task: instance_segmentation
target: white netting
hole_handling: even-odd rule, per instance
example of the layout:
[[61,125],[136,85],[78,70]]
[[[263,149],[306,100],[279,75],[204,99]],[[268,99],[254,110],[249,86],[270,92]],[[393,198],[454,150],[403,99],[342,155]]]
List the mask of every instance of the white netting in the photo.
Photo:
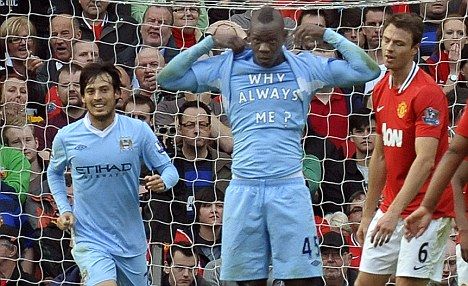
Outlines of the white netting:
[[[374,7],[383,7],[382,11],[390,10],[422,13],[427,30],[418,62],[422,67],[433,73],[447,94],[452,131],[468,96],[464,65],[468,54],[463,50],[440,61],[435,51],[440,41],[436,36],[437,25],[444,19],[457,19],[453,12],[461,11],[460,19],[465,19],[464,1],[451,1],[446,10],[436,15],[428,10],[433,1],[241,1],[181,1],[169,2],[137,0],[127,1],[110,1],[104,23],[83,20],[82,16],[89,16],[103,4],[94,4],[101,1],[80,1],[90,6],[85,14],[78,1],[47,0],[10,0],[0,2],[0,18],[3,24],[0,29],[1,67],[2,136],[4,145],[23,150],[30,164],[18,159],[18,154],[2,154],[7,148],[0,149],[0,162],[2,186],[0,206],[1,224],[18,229],[19,233],[3,231],[0,235],[13,235],[20,239],[0,238],[0,270],[0,281],[37,280],[48,283],[66,275],[70,285],[79,285],[80,278],[70,252],[71,234],[56,229],[57,208],[48,188],[45,171],[52,142],[57,130],[83,116],[85,110],[79,98],[79,76],[74,68],[59,73],[61,67],[71,62],[81,65],[88,61],[110,61],[120,67],[123,99],[118,103],[123,113],[148,122],[163,143],[181,175],[181,180],[174,190],[162,195],[148,193],[141,187],[141,205],[149,242],[149,275],[152,285],[161,285],[161,279],[168,279],[165,271],[185,271],[184,267],[163,269],[169,253],[168,246],[189,239],[195,246],[195,251],[202,257],[200,270],[190,271],[191,275],[205,276],[215,286],[219,280],[220,226],[201,221],[201,208],[214,208],[218,213],[224,191],[230,179],[230,159],[228,154],[232,153],[232,142],[226,116],[222,109],[218,95],[207,93],[197,97],[209,106],[215,115],[208,126],[203,115],[182,122],[177,117],[184,102],[198,99],[194,94],[182,92],[176,93],[159,90],[155,79],[159,70],[178,53],[202,38],[208,26],[216,20],[236,19],[238,26],[226,25],[240,35],[249,27],[248,12],[266,3],[274,5],[287,17],[286,28],[294,31],[301,13],[324,16],[324,23],[367,49],[372,57],[379,60],[379,37],[376,46],[371,47],[372,34],[382,26],[382,19],[365,20],[367,10],[382,16]],[[369,114],[361,109],[368,105],[370,85],[338,90],[323,90],[311,108],[311,121],[317,124],[308,128],[303,144],[305,153],[304,170],[312,194],[319,235],[331,230],[343,234],[351,256],[341,254],[335,265],[351,282],[355,276],[360,254],[354,235],[366,189],[368,150],[360,150],[363,157],[359,164],[350,158],[356,149],[353,142],[370,136],[372,125]],[[206,131],[201,137],[213,141],[208,152],[191,152],[180,147],[189,135],[183,131],[184,124],[190,128],[190,124]],[[174,19],[167,19],[164,7],[144,17],[148,4],[171,8]],[[70,203],[73,198],[71,177],[66,174]],[[331,52],[329,45],[317,43],[316,51]],[[12,276],[8,269],[18,268],[20,264],[24,270]],[[19,204],[14,203],[18,192],[25,194]],[[451,82],[448,75],[456,73],[457,82]],[[350,117],[357,122],[354,129],[350,128]],[[449,280],[457,276],[450,270]],[[176,229],[184,229],[188,238]],[[204,157],[194,163],[193,157]],[[293,48],[291,37],[287,43]],[[325,56],[340,56],[332,53]],[[71,29],[68,24],[75,21]]]

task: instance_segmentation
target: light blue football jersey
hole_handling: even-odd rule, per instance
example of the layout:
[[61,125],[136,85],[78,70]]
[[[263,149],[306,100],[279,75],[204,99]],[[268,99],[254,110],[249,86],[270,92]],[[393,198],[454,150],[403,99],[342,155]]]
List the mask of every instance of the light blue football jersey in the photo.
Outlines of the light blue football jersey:
[[139,207],[139,178],[142,160],[150,170],[157,170],[161,175],[168,188],[172,187],[177,182],[178,175],[168,156],[147,124],[141,121],[117,114],[114,123],[103,131],[97,130],[92,126],[87,116],[81,120],[67,126],[60,130],[54,140],[53,145],[52,157],[48,168],[48,178],[50,187],[59,207],[60,213],[72,210],[67,200],[63,174],[66,168],[70,167],[72,176],[74,195],[73,212],[76,218],[75,232],[76,238],[76,243],[88,243],[115,255],[129,257],[144,253],[147,247],[143,223]]

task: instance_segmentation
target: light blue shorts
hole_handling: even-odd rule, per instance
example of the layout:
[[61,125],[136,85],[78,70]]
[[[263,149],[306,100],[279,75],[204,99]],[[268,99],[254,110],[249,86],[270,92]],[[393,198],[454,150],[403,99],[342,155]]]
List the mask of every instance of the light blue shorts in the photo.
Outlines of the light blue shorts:
[[110,280],[116,281],[118,286],[148,285],[147,266],[145,253],[134,257],[125,257],[115,256],[100,250],[94,249],[85,244],[76,244],[72,250],[72,254],[80,270],[84,284],[87,286],[92,286],[105,281]]
[[297,178],[260,180],[240,179],[233,179],[226,192],[223,218],[221,279],[228,281],[240,281],[266,279],[268,276],[270,261],[273,265],[273,279],[296,279],[316,277],[322,276],[322,264],[314,220],[310,194],[302,176]]

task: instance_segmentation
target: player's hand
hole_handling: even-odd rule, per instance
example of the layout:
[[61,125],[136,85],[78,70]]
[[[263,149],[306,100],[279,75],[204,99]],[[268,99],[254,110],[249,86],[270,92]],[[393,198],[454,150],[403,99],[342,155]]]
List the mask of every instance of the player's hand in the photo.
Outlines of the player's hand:
[[75,223],[75,219],[74,215],[70,212],[66,212],[59,216],[59,217],[57,220],[57,227],[62,230],[66,230],[72,228]]
[[409,241],[414,237],[418,238],[422,235],[429,225],[432,219],[432,212],[424,206],[421,206],[408,216],[405,220],[405,236]]
[[314,24],[301,24],[294,32],[294,42],[295,46],[305,49],[313,49],[315,46],[315,42],[319,42],[323,41],[323,37],[325,30],[325,28],[319,26]]
[[155,174],[155,175],[150,176],[146,176],[144,179],[146,183],[145,184],[145,188],[151,191],[158,193],[164,192],[166,189],[166,187],[160,175]]
[[367,234],[370,223],[372,219],[370,218],[365,218],[363,217],[360,224],[356,234],[358,242],[362,247],[364,244],[365,238]]
[[374,245],[374,247],[381,246],[385,243],[389,242],[394,231],[395,231],[400,215],[387,211],[378,221],[374,230],[371,236],[371,241]]
[[459,230],[460,242],[461,251],[461,255],[464,261],[467,262],[468,262],[468,230]]
[[228,48],[232,49],[235,54],[241,52],[245,49],[246,43],[242,38],[236,35],[224,34],[216,34],[211,37],[213,37],[214,43],[215,48]]

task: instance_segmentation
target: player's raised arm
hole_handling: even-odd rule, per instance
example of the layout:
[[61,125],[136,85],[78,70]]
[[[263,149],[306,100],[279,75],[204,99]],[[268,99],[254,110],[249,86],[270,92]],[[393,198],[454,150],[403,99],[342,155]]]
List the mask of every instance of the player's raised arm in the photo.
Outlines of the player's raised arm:
[[62,133],[59,131],[53,142],[52,149],[52,154],[49,165],[47,170],[48,182],[50,190],[53,196],[59,210],[60,214],[67,212],[71,212],[72,210],[67,198],[66,186],[64,174],[68,163],[65,146],[62,141]]
[[339,60],[329,61],[329,66],[330,72],[333,77],[335,86],[347,86],[356,84],[358,82],[365,82],[370,81],[376,78],[380,75],[380,69],[377,63],[362,49],[339,34],[330,29],[325,29],[316,25],[310,24],[304,24],[299,26],[294,35],[295,37],[296,43],[300,44],[314,39],[323,38],[324,41],[330,44],[338,50],[343,56],[344,60]]
[[[191,68],[194,63],[203,55],[208,53],[215,46],[223,48],[231,48],[234,53],[241,52],[244,48],[245,44],[244,40],[237,36],[228,35],[230,36],[212,36],[210,35],[192,47],[174,57],[161,71],[158,76],[158,82],[163,89],[175,91],[180,90],[185,90],[195,92],[209,91],[206,85],[200,86],[198,82],[195,74]],[[209,62],[212,59],[208,59]]]

